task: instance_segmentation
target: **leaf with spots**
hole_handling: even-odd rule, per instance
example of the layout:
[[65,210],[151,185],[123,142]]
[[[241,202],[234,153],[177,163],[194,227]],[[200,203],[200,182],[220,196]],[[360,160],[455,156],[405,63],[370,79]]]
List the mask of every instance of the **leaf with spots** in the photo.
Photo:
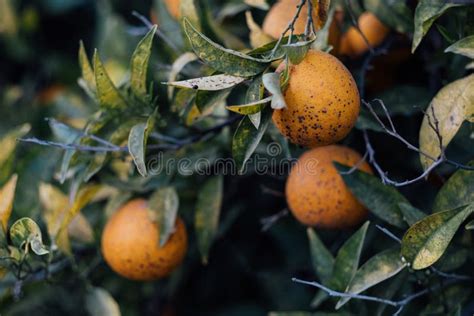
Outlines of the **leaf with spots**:
[[[400,248],[395,248],[380,252],[371,258],[359,268],[350,282],[345,292],[351,294],[358,294],[372,287],[373,286],[390,278],[397,274],[406,267],[406,262],[401,261]],[[350,297],[342,297],[336,305],[336,309],[339,309],[350,300]]]
[[[437,159],[442,152],[441,147],[446,148],[454,137],[464,121],[473,121],[474,117],[474,81],[474,73],[464,78],[457,80],[443,87],[434,98],[426,111],[419,133],[419,138],[420,150],[430,157],[420,154],[420,160],[422,165],[425,170],[434,162],[433,159]],[[441,136],[442,144],[440,144],[440,140],[438,134]]]
[[8,221],[10,217],[12,212],[18,176],[15,173],[4,186],[0,188],[0,221],[2,226],[0,229],[6,234],[8,227]]
[[249,115],[258,113],[262,111],[265,107],[267,103],[271,101],[272,97],[268,97],[266,98],[261,100],[246,104],[242,105],[237,105],[227,106],[226,108],[231,111],[242,115]]
[[474,212],[474,204],[469,205],[433,214],[427,217],[410,227],[403,237],[402,242],[401,254],[413,269],[417,270],[427,268],[436,262],[444,253],[459,227],[467,218],[471,214]]
[[195,218],[195,226],[197,237],[197,241],[203,264],[207,264],[210,249],[217,232],[223,197],[223,176],[218,175],[208,178],[199,191],[196,205]]
[[145,36],[138,44],[132,56],[130,70],[131,70],[130,77],[130,83],[132,92],[141,99],[145,101],[147,98],[147,86],[146,82],[147,78],[147,73],[149,61],[151,54],[153,39],[157,29],[156,25],[151,28],[151,29]]
[[404,221],[410,226],[421,220],[427,216],[428,215],[410,204],[406,202],[401,202],[397,204],[403,216]]
[[172,99],[175,86],[170,84],[170,83],[175,82],[178,75],[183,69],[185,66],[194,61],[198,58],[194,53],[190,52],[186,52],[177,58],[173,63],[170,71],[168,77],[168,99],[170,100]]
[[251,77],[263,72],[269,65],[269,61],[258,59],[233,50],[227,49],[214,42],[196,30],[191,24],[189,20],[185,18],[183,23],[185,32],[196,55],[214,69],[230,75],[242,77]]
[[351,168],[348,167],[335,162],[335,166],[340,172],[345,183],[360,202],[366,206],[371,212],[381,219],[394,226],[401,228],[405,228],[406,224],[400,211],[398,204],[402,202],[409,203],[407,199],[395,188],[391,186],[385,185],[377,177],[358,170],[348,173]]
[[94,66],[95,78],[96,84],[97,96],[100,106],[104,110],[122,110],[127,108],[127,103],[123,95],[117,89],[107,73],[105,68],[102,63],[98,54],[95,50],[94,57]]
[[239,173],[240,174],[244,173],[247,162],[259,144],[271,120],[271,110],[267,108],[262,112],[261,122],[257,130],[247,115],[242,119],[237,128],[233,137],[232,146],[232,154]]
[[227,98],[231,92],[232,88],[216,91],[198,91],[195,100],[195,104],[199,110],[202,115],[208,115],[212,113],[212,112],[217,106],[224,105]]
[[42,239],[42,234],[40,229],[36,222],[30,218],[24,217],[25,218],[18,219],[11,227],[9,232],[11,241],[14,246],[23,249],[26,253],[30,247],[33,252],[38,255],[44,255],[50,252],[47,249],[43,244]]
[[132,157],[135,164],[141,176],[145,177],[148,175],[145,158],[146,158],[146,148],[149,135],[152,131],[154,127],[155,121],[155,113],[150,116],[146,122],[139,123],[132,127],[129,134],[128,143],[128,148],[129,152]]
[[316,233],[314,229],[308,227],[307,234],[310,245],[310,251],[312,262],[313,268],[320,279],[324,284],[329,280],[332,274],[334,263],[334,257],[329,251]]
[[331,288],[337,291],[344,291],[355,274],[357,270],[367,230],[369,226],[369,222],[368,221],[346,241],[339,250],[336,257],[331,278],[328,283]]
[[414,19],[414,31],[412,47],[412,52],[414,52],[420,43],[422,39],[427,33],[430,28],[437,18],[438,18],[447,10],[452,7],[458,6],[461,4],[457,4],[443,0],[420,0],[416,8]]
[[[474,170],[464,170],[460,169],[453,174],[439,191],[435,198],[433,206],[433,212],[437,212],[448,209],[452,209],[469,204],[474,203]],[[467,165],[473,167],[474,165],[474,161],[472,161]]]
[[85,305],[86,309],[91,316],[105,316],[103,315],[112,316],[120,316],[121,314],[120,309],[118,304],[108,291],[102,288],[95,287],[90,289],[86,295],[85,300]]
[[205,77],[197,78],[180,81],[167,82],[168,85],[177,87],[197,90],[212,91],[217,91],[222,90],[233,87],[243,82],[246,78],[222,74],[218,74],[220,75],[216,75]]
[[159,189],[151,196],[148,204],[150,209],[152,210],[154,220],[158,223],[159,227],[160,236],[159,237],[159,243],[162,248],[165,245],[171,235],[174,231],[176,226],[176,220],[179,207],[179,198],[177,193],[174,187],[164,187]]
[[280,73],[267,73],[263,75],[262,80],[264,87],[272,94],[271,107],[272,109],[277,110],[281,109],[286,108],[286,103],[281,87]]
[[451,52],[453,53],[462,55],[472,59],[474,59],[474,35],[472,35],[464,38],[456,42],[447,48],[446,47],[445,52]]

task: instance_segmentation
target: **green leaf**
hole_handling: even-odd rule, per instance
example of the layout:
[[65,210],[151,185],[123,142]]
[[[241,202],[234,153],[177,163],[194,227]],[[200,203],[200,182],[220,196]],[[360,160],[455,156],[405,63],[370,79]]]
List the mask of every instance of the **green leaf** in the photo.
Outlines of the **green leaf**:
[[[445,149],[454,137],[465,120],[472,121],[474,118],[474,89],[471,88],[474,86],[474,73],[464,78],[457,80],[443,87],[434,98],[427,110],[420,129],[419,138],[420,150],[434,159],[437,159],[441,153],[439,138],[436,131],[431,127],[438,125],[439,133],[442,138],[442,147]],[[424,155],[420,154],[420,161],[425,171],[434,161]]]
[[[366,206],[370,211],[383,220],[394,226],[401,228],[405,228],[406,226],[398,206],[400,202],[408,203],[408,200],[395,188],[391,186],[385,185],[377,177],[361,171],[356,170],[348,174],[346,173],[341,174],[342,177],[345,183],[360,202]],[[335,162],[334,164],[339,171],[346,172],[351,169],[346,166],[344,166]]]
[[241,77],[249,77],[254,76],[264,71],[268,67],[269,63],[268,61],[257,59],[236,51],[225,48],[214,42],[196,30],[191,24],[188,19],[185,18],[183,23],[185,32],[196,55],[208,64],[214,69],[230,75]]
[[260,112],[264,109],[266,104],[271,101],[272,97],[268,97],[266,98],[261,100],[246,104],[241,105],[237,105],[227,106],[226,108],[231,111],[242,115],[248,115],[255,114]]
[[197,90],[213,91],[217,91],[227,89],[235,86],[243,82],[246,78],[222,74],[210,76],[207,77],[195,78],[182,81],[167,82],[168,85],[173,86]]
[[472,35],[464,38],[456,42],[447,48],[446,48],[445,52],[450,52],[458,54],[474,59],[474,35]]
[[311,40],[309,41],[305,41],[294,43],[282,45],[283,48],[289,59],[291,63],[295,65],[300,63],[303,60],[314,41],[315,40]]
[[[358,294],[379,283],[392,277],[400,272],[407,264],[401,260],[400,249],[396,248],[383,251],[377,254],[364,263],[355,274],[344,293]],[[336,305],[336,309],[340,308],[351,299],[348,297],[342,297]]]
[[402,240],[402,245],[401,254],[413,269],[417,270],[426,268],[432,265],[442,256],[459,227],[474,210],[474,204],[471,205],[433,214],[411,226],[405,234]]
[[359,261],[367,230],[369,226],[368,220],[364,225],[347,240],[339,250],[335,260],[332,276],[328,284],[333,290],[340,291],[344,291],[354,276],[359,265]]
[[[386,90],[377,95],[375,99],[381,99],[387,106],[391,115],[404,115],[409,116],[415,113],[419,113],[425,110],[429,104],[433,96],[426,87],[419,87],[411,85],[398,85],[394,87]],[[383,114],[381,107],[374,106],[374,110],[379,114]]]
[[95,78],[94,72],[89,61],[82,39],[80,42],[79,54],[78,55],[79,59],[79,63],[81,70],[82,79],[86,83],[87,87],[90,91],[95,91],[96,87]]
[[97,52],[97,50],[94,54],[94,67],[96,86],[98,100],[101,108],[105,110],[122,110],[127,108],[127,103],[125,99],[118,90],[113,83],[106,71],[103,65]]
[[272,94],[271,108],[276,110],[286,108],[286,104],[284,96],[281,88],[280,75],[279,73],[267,73],[263,75],[262,80],[263,84],[268,91]]
[[157,190],[151,197],[148,204],[150,209],[153,211],[154,217],[159,226],[159,233],[160,231],[159,242],[160,246],[163,247],[166,243],[173,232],[176,226],[176,220],[179,207],[179,198],[177,193],[174,187],[164,187]]
[[227,89],[218,91],[198,91],[196,95],[195,103],[199,111],[202,115],[206,115],[211,114],[215,107],[224,104],[231,91],[232,87]]
[[[256,76],[250,84],[245,96],[245,103],[250,104],[258,101],[263,99],[264,94],[265,90],[262,80],[262,76]],[[261,123],[262,113],[256,113],[254,114],[249,114],[249,118],[252,123],[257,130]]]
[[170,83],[175,82],[178,75],[183,69],[185,66],[199,58],[194,53],[190,52],[186,52],[180,56],[173,62],[172,67],[169,73],[168,78],[168,99],[170,100],[172,99],[175,86],[170,84]]
[[4,186],[0,188],[0,220],[1,226],[0,230],[4,233],[6,233],[8,228],[8,221],[10,217],[12,212],[15,193],[18,177],[15,173]]
[[[436,196],[433,206],[433,212],[437,212],[448,209],[451,209],[470,204],[474,202],[474,171],[470,170],[464,170],[460,169],[454,173],[442,187]],[[474,166],[474,161],[471,161],[467,166]]]
[[239,124],[233,137],[232,146],[232,152],[233,158],[240,174],[244,172],[246,163],[253,153],[262,139],[271,119],[271,109],[265,109],[262,113],[261,122],[257,130],[253,125],[248,116],[244,117]]
[[29,246],[31,247],[32,251],[38,255],[44,255],[49,253],[45,246],[43,245],[42,240],[42,234],[40,228],[31,218],[25,217],[18,220],[11,226],[10,231],[10,237],[12,244],[16,247],[25,249],[26,252]]
[[112,316],[120,316],[121,314],[119,306],[115,299],[111,296],[109,292],[102,288],[94,287],[88,291],[85,300],[85,306],[87,310],[91,316],[105,316],[103,315]]
[[334,263],[334,257],[329,251],[312,228],[308,228],[307,233],[310,245],[310,251],[312,260],[313,268],[320,279],[325,284],[330,278],[332,274]]
[[413,14],[409,7],[405,3],[404,1],[397,1],[375,0],[363,0],[364,7],[369,11],[375,14],[384,24],[400,33],[412,33],[413,29]]
[[466,230],[474,230],[474,220],[473,220],[469,222],[468,222],[465,227]]
[[131,71],[130,80],[132,92],[137,96],[143,100],[146,100],[147,96],[147,73],[149,61],[151,54],[153,39],[157,29],[156,25],[151,28],[151,29],[145,36],[138,44],[132,56],[131,63]]
[[410,204],[405,202],[401,202],[397,204],[403,216],[404,221],[410,226],[421,220],[427,216],[427,214],[418,209],[414,207]]
[[209,251],[217,232],[223,197],[223,176],[211,176],[203,185],[199,192],[196,205],[195,220],[195,227],[197,236],[197,240],[203,263],[207,265],[208,259]]
[[414,31],[412,47],[412,52],[414,52],[420,43],[422,39],[426,34],[436,19],[440,17],[445,11],[452,7],[461,5],[452,3],[442,0],[419,0],[415,13],[414,22]]
[[146,122],[139,123],[132,127],[129,135],[128,142],[128,148],[130,155],[131,155],[139,173],[144,177],[148,175],[145,158],[146,158],[146,149],[147,145],[148,137],[154,127],[155,121],[155,114],[152,114]]

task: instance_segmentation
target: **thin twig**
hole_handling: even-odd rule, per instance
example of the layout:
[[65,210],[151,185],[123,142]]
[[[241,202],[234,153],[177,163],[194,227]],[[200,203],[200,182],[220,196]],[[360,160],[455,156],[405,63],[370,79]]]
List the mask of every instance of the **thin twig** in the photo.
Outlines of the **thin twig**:
[[264,232],[268,231],[272,226],[282,218],[288,215],[289,213],[288,208],[287,210],[286,208],[281,211],[275,214],[261,219],[260,221],[262,225],[262,227],[261,231]]

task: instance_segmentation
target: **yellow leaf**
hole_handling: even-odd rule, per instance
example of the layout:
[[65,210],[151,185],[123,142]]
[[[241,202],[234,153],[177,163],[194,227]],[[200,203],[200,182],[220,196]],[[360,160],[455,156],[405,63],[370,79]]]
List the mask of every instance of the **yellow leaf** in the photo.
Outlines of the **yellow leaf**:
[[55,240],[60,228],[65,215],[69,207],[69,201],[66,195],[61,191],[57,188],[49,184],[41,183],[39,187],[39,194],[40,202],[42,206],[42,213],[43,219],[47,226],[48,233],[51,239]]
[[273,38],[263,32],[263,31],[260,27],[254,20],[252,15],[250,11],[246,11],[246,19],[247,25],[250,30],[250,41],[252,48],[257,48],[262,46],[273,41]]
[[[465,120],[472,121],[474,117],[474,74],[453,82],[442,88],[434,98],[427,110],[423,121],[421,127],[419,135],[420,150],[432,158],[437,159],[441,153],[441,147],[437,134],[431,125],[438,125],[439,133],[442,138],[442,147],[445,149],[454,137]],[[424,155],[420,154],[420,161],[425,171],[434,161]]]
[[7,232],[8,221],[10,217],[12,211],[15,192],[17,181],[17,176],[15,173],[10,179],[0,190],[0,219],[4,232]]
[[0,167],[5,163],[13,152],[16,147],[17,143],[17,139],[22,137],[30,131],[31,127],[29,124],[24,124],[14,129],[5,135],[0,141],[0,149],[1,147],[0,156]]

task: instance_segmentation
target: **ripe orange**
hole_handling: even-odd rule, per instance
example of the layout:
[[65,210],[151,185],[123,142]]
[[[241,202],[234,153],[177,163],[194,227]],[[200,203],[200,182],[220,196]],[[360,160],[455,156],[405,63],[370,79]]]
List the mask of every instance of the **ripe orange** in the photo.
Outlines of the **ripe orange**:
[[303,146],[312,147],[329,145],[341,140],[348,134],[355,124],[360,110],[360,102],[358,89],[352,76],[345,66],[334,56],[320,51],[310,50],[300,64],[290,66],[290,76],[287,88],[284,93],[287,108],[273,111],[273,121],[282,134],[289,138],[293,143]]
[[180,218],[177,219],[175,232],[170,237],[166,244],[162,247],[159,246],[159,226],[154,222],[150,218],[146,200],[136,199],[129,202],[123,206],[110,218],[105,227],[102,236],[102,252],[105,260],[115,272],[127,278],[134,280],[152,280],[164,277],[170,274],[182,261],[185,255],[187,248],[187,235],[185,226],[183,222]]
[[[380,45],[384,40],[390,31],[376,16],[369,12],[365,12],[359,16],[358,23],[360,30],[365,36],[369,44],[373,47]],[[355,27],[351,27],[346,33],[342,35],[340,47],[340,51],[341,55],[346,55],[352,57],[360,56],[369,50],[369,48],[363,37]]]
[[180,17],[180,0],[164,0],[165,3],[171,16],[172,16],[177,19]]
[[357,201],[345,184],[332,162],[336,161],[347,166],[353,166],[359,163],[358,169],[372,174],[370,166],[364,161],[360,163],[362,158],[357,152],[347,147],[336,145],[332,145],[309,150],[302,155],[292,169],[286,183],[286,200],[291,211],[298,221],[305,225],[331,229],[342,229],[354,226],[362,222],[367,216],[367,209]]

